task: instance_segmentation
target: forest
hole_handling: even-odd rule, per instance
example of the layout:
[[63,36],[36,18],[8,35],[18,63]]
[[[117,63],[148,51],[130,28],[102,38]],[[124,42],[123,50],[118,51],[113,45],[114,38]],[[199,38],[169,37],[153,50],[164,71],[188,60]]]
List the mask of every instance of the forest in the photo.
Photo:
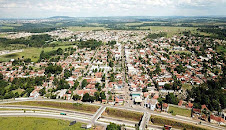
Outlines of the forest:
[[51,36],[47,34],[43,34],[41,35],[34,35],[30,36],[27,38],[20,38],[14,39],[0,38],[0,45],[4,47],[9,45],[12,44],[22,44],[32,47],[42,47],[44,45],[49,44],[46,42],[52,40]]

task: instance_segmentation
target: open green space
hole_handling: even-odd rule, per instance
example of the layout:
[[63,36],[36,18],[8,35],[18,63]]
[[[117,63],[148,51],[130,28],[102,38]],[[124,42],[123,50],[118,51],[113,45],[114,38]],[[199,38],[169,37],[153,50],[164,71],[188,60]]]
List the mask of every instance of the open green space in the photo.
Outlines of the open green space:
[[57,119],[42,118],[32,117],[0,117],[0,129],[3,130],[83,130],[83,128],[81,128],[82,123],[77,122],[77,123],[69,127],[70,121],[68,121]]
[[105,112],[103,114],[104,116],[108,116],[113,117],[125,119],[127,120],[140,121],[143,115],[143,113],[139,112],[132,111],[128,110],[125,110],[113,108],[106,108]]
[[18,88],[18,89],[11,91],[14,93],[18,92],[20,95],[24,90],[25,89]]
[[150,29],[153,33],[162,31],[167,33],[167,37],[172,37],[173,35],[177,35],[181,32],[191,30],[189,31],[193,32],[197,29],[194,27],[180,27],[166,26],[145,26],[140,28],[141,29]]
[[77,111],[92,113],[95,113],[99,108],[99,106],[93,105],[84,104],[76,103],[65,103],[61,102],[45,101],[23,101],[25,102],[20,102],[8,103],[4,105],[23,105],[32,106],[49,107],[56,108],[65,109]]
[[169,106],[169,108],[168,112],[170,112],[174,115],[179,115],[189,117],[191,117],[191,110],[187,109],[179,108],[180,107]]
[[39,48],[33,47],[25,48],[23,52],[15,53],[7,55],[4,55],[0,56],[0,61],[10,61],[8,60],[13,59],[22,58],[20,57],[24,56],[24,58],[31,58],[31,60],[35,62],[38,61],[41,51],[44,50],[44,52],[48,52],[53,50],[57,50],[59,48],[65,49],[66,48],[73,47],[73,45],[68,45],[70,46],[63,46],[51,47]]
[[5,46],[6,47],[0,46],[0,51],[5,50],[15,50],[22,49],[26,48],[26,45],[20,44],[12,44]]
[[168,125],[172,126],[173,130],[174,128],[179,129],[194,130],[200,130],[211,129],[200,125],[197,125],[185,122],[179,121],[172,119],[167,118],[158,116],[151,116],[150,119],[151,123],[153,123],[155,125],[159,125],[161,126]]
[[217,52],[220,53],[226,54],[226,45],[221,45],[217,47]]
[[10,24],[12,23],[5,23],[7,24],[3,24],[3,26],[11,26],[16,27],[24,25],[22,24],[16,23],[12,24],[14,23]]
[[191,90],[192,89],[192,85],[188,84],[182,84],[182,89],[186,91],[187,90]]
[[5,33],[0,33],[0,37],[4,37],[8,35]]
[[87,27],[75,26],[71,26],[73,27],[69,27],[67,28],[71,31],[86,31],[99,30],[106,30],[106,28],[104,27]]
[[0,29],[4,30],[5,29],[14,29],[14,27],[8,26],[4,26],[0,27]]

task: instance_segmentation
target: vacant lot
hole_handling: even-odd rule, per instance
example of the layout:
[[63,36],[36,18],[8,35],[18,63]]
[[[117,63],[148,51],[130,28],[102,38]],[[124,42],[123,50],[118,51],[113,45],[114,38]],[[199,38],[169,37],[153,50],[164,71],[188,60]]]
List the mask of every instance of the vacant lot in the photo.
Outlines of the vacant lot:
[[82,124],[78,122],[79,123],[74,124],[73,126],[69,126],[70,121],[66,121],[57,119],[39,118],[33,117],[0,117],[0,129],[3,130],[64,130],[82,130],[81,126]]
[[111,108],[106,108],[105,112],[102,114],[105,116],[115,117],[125,119],[127,120],[140,121],[141,117],[142,119],[143,114],[144,113],[132,111],[119,109]]
[[169,108],[168,112],[172,112],[173,115],[181,115],[182,116],[191,117],[191,110],[181,108],[177,107],[169,106]]
[[64,109],[72,110],[77,111],[92,113],[95,113],[99,108],[99,106],[85,104],[71,103],[54,102],[50,101],[26,101],[24,102],[18,102],[12,103],[8,103],[8,105],[23,105],[34,106],[49,107]]

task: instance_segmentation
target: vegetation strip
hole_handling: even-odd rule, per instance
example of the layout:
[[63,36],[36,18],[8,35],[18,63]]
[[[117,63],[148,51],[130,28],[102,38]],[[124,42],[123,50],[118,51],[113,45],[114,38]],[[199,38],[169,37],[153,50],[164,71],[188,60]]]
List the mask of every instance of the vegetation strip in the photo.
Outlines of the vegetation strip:
[[182,129],[186,128],[184,129],[190,129],[188,130],[192,129],[199,130],[203,130],[207,129],[200,126],[197,126],[193,124],[187,123],[183,123],[183,122],[170,119],[168,119],[158,116],[151,116],[150,119],[151,122],[156,125],[163,125],[161,126],[165,125],[169,125],[173,127],[174,128]]
[[132,111],[119,109],[111,108],[106,108],[105,112],[103,113],[105,117],[106,116],[115,117],[125,119],[127,120],[140,121],[143,115],[143,113],[139,112]]
[[99,108],[99,106],[85,104],[75,103],[65,103],[59,102],[43,101],[25,101],[27,102],[22,102],[8,103],[8,105],[21,105],[36,106],[48,107],[57,108],[72,110],[77,111],[92,113],[95,113]]

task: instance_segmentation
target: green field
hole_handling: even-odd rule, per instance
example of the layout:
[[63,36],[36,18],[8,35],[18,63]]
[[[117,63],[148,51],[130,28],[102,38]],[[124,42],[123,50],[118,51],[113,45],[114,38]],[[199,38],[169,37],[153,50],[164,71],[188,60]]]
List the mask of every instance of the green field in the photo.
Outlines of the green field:
[[54,44],[58,46],[66,46],[74,44],[73,43],[69,41],[54,41],[48,44],[51,44],[49,45]]
[[75,26],[67,28],[71,31],[75,31],[73,32],[80,31],[86,31],[99,30],[106,30],[106,28],[104,27],[82,27],[78,26]]
[[185,92],[187,89],[190,90],[192,89],[192,85],[188,84],[182,84],[182,88]]
[[94,105],[82,104],[78,104],[58,102],[44,101],[27,101],[23,102],[20,102],[8,103],[4,105],[25,105],[32,106],[49,107],[55,108],[66,109],[71,110],[84,112],[91,113],[95,113],[99,108],[99,106]]
[[9,26],[12,27],[10,26],[15,27],[22,26],[24,24],[11,24],[7,23],[9,24],[5,24],[2,26]]
[[24,90],[25,89],[18,88],[18,89],[11,91],[14,93],[18,92],[20,95]]
[[69,127],[70,121],[66,121],[58,119],[39,118],[33,117],[0,117],[0,129],[3,130],[83,130],[81,127],[82,123],[77,122],[77,123]]
[[193,32],[197,29],[193,27],[179,27],[165,26],[143,26],[145,27],[141,27],[141,29],[149,29],[154,33],[158,33],[156,32],[162,31],[167,33],[167,37],[172,37],[174,35],[179,34],[179,32],[188,31],[189,29],[192,33]]
[[136,121],[140,121],[143,115],[143,113],[139,112],[132,111],[128,110],[117,109],[113,108],[106,108],[105,112],[102,114],[105,116],[107,116],[119,118],[123,119]]
[[8,35],[5,33],[0,33],[0,37],[4,37]]
[[150,119],[150,124],[158,125],[161,126],[168,125],[172,126],[172,129],[184,129],[184,128],[188,130],[201,130],[210,129],[210,128],[202,126],[203,125],[196,125],[192,123],[189,123],[176,120],[163,117],[157,116],[151,116]]
[[226,54],[226,45],[221,45],[217,47],[217,52],[219,53],[223,52],[221,53]]
[[0,29],[4,29],[2,30],[7,29],[14,29],[14,27],[8,26],[3,26],[1,27],[0,28]]
[[182,116],[191,117],[191,110],[181,108],[177,107],[169,106],[169,108],[168,112],[172,112],[172,115],[181,115]]
[[35,62],[38,61],[41,51],[44,50],[46,52],[48,52],[54,50],[58,50],[56,49],[60,48],[64,49],[69,47],[73,47],[73,45],[69,45],[71,46],[59,46],[52,48],[54,47],[38,48],[33,47],[27,48],[25,48],[23,52],[10,54],[8,55],[4,55],[0,56],[0,61],[10,61],[8,60],[13,59],[22,58],[20,57],[24,56],[24,58],[31,58],[31,60]]

